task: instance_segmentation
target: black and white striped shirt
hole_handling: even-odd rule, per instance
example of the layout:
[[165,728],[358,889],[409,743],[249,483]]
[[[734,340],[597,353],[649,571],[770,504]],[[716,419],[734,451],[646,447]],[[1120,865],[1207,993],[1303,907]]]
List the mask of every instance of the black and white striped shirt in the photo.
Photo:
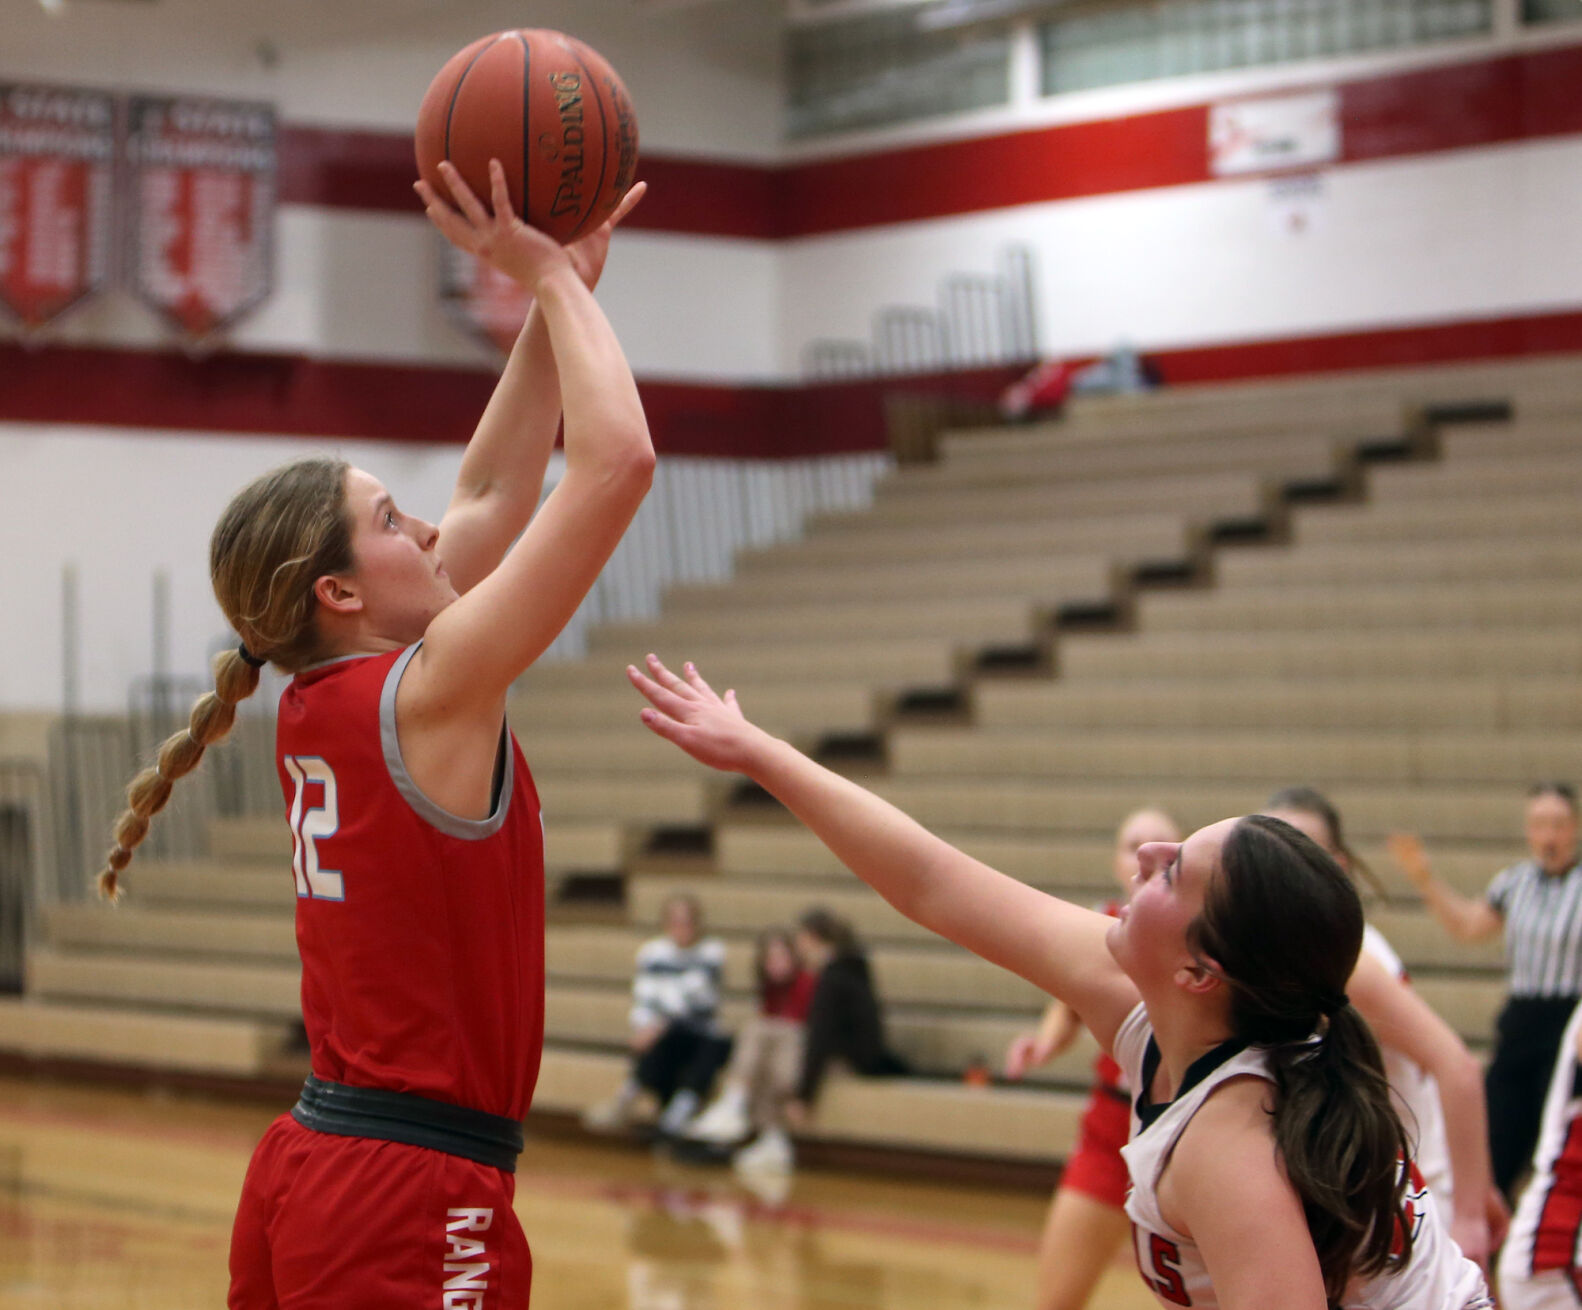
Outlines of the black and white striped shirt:
[[724,943],[718,938],[706,937],[683,949],[667,936],[659,936],[645,943],[638,951],[630,1024],[634,1031],[657,1022],[679,1021],[704,1031],[713,1030],[719,1003],[725,955]]
[[1509,969],[1509,990],[1512,997],[1582,997],[1582,862],[1558,876],[1545,875],[1536,860],[1526,859],[1496,874],[1486,893],[1486,900],[1504,920],[1506,961]]

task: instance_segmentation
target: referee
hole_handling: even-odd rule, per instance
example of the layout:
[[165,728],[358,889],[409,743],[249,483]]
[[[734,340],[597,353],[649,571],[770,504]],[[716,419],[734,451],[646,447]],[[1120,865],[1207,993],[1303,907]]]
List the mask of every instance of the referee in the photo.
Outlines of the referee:
[[1566,783],[1545,782],[1530,789],[1525,810],[1525,834],[1530,856],[1496,874],[1482,899],[1459,895],[1433,873],[1415,836],[1395,836],[1390,839],[1390,852],[1441,925],[1457,940],[1476,943],[1504,931],[1510,990],[1497,1022],[1496,1045],[1485,1079],[1494,1183],[1509,1197],[1536,1146],[1544,1100],[1564,1029],[1582,991],[1582,867],[1578,861],[1578,803],[1575,790]]

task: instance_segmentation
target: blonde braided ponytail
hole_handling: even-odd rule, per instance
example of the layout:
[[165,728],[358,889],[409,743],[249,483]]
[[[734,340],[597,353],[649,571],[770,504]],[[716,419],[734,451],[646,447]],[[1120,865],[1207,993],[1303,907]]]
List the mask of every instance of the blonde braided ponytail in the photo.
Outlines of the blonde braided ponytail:
[[261,656],[289,674],[320,658],[313,583],[320,576],[348,571],[352,564],[350,528],[346,518],[345,479],[348,465],[337,459],[314,458],[287,465],[255,480],[235,496],[217,524],[210,542],[211,578],[218,604],[254,659],[237,649],[224,651],[214,660],[215,689],[199,698],[192,710],[188,726],[161,743],[155,764],[139,773],[127,788],[127,806],[113,826],[114,844],[98,877],[99,893],[112,901],[119,897],[119,877],[148,831],[150,818],[168,803],[173,783],[197,766],[207,746],[227,735],[235,720],[235,706],[257,690]]
[[170,736],[160,745],[155,764],[141,771],[127,787],[127,805],[113,827],[114,846],[109,851],[104,869],[98,875],[99,893],[111,901],[119,899],[118,877],[131,860],[134,849],[147,835],[151,817],[167,805],[175,781],[195,769],[207,747],[227,735],[234,723],[237,703],[254,693],[260,681],[259,669],[246,661],[237,650],[227,650],[214,658],[215,690],[204,694],[193,706],[188,726]]

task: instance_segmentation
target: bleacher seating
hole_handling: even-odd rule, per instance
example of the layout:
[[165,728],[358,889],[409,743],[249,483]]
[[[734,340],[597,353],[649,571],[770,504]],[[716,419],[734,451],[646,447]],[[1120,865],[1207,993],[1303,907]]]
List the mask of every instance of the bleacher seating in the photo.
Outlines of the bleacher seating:
[[[766,726],[830,757],[952,841],[1018,878],[1088,903],[1107,894],[1110,830],[1136,804],[1163,803],[1190,826],[1256,807],[1274,786],[1309,781],[1329,791],[1388,896],[1371,910],[1427,997],[1474,1044],[1486,1043],[1501,994],[1500,950],[1449,943],[1388,867],[1382,839],[1396,827],[1420,830],[1449,881],[1471,892],[1520,851],[1520,796],[1535,777],[1574,775],[1582,752],[1582,552],[1574,533],[1582,472],[1582,386],[1573,360],[1384,372],[1083,402],[1061,423],[948,435],[939,464],[903,467],[881,487],[872,510],[816,520],[805,539],[744,556],[731,583],[674,590],[658,623],[597,628],[586,660],[533,669],[509,711],[544,795],[550,874],[557,891],[587,874],[625,875],[625,912],[599,920],[551,905],[546,1059],[538,1106],[571,1113],[618,1084],[632,956],[672,890],[694,891],[729,944],[728,1017],[747,1012],[752,935],[819,902],[849,917],[870,945],[895,1044],[928,1078],[833,1085],[813,1131],[832,1140],[1047,1162],[1071,1143],[1092,1047],[1086,1041],[1018,1089],[964,1087],[958,1074],[1036,1020],[1042,1000],[1031,987],[920,931],[843,871],[809,835],[732,779],[708,773],[642,730],[620,669],[649,650],[696,661]],[[206,861],[134,865],[128,905],[62,904],[44,916],[23,999],[0,1003],[0,1049],[245,1077],[287,1077],[303,1063],[293,1044],[297,981],[284,827],[273,818],[217,822]]]

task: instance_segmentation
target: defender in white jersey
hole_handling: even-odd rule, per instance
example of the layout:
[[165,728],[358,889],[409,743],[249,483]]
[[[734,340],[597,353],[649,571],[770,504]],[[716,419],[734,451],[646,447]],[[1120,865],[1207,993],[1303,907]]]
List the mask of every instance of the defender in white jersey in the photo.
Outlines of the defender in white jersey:
[[[1161,1303],[1168,1306],[1219,1307],[1209,1270],[1191,1236],[1175,1229],[1161,1212],[1157,1191],[1181,1136],[1211,1094],[1236,1078],[1272,1081],[1267,1051],[1232,1040],[1194,1061],[1172,1101],[1156,1105],[1142,1092],[1133,1101],[1130,1141],[1121,1149],[1133,1182],[1125,1207],[1133,1226],[1134,1251],[1140,1273]],[[1404,1212],[1413,1236],[1411,1259],[1401,1268],[1349,1286],[1342,1304],[1348,1310],[1493,1310],[1481,1272],[1448,1238],[1435,1199],[1413,1162],[1402,1165],[1408,1179]],[[1157,1079],[1160,1057],[1143,1005],[1137,1006],[1116,1035],[1114,1056],[1133,1086],[1148,1087]]]
[[1544,1106],[1531,1179],[1518,1204],[1498,1266],[1498,1284],[1503,1310],[1573,1310],[1582,1305],[1582,1006],[1578,1004],[1565,1031]]
[[[1160,1248],[1164,1272],[1149,1281],[1165,1305],[1206,1304],[1230,1310],[1325,1310],[1338,1305],[1397,1310],[1484,1310],[1488,1303],[1479,1268],[1462,1255],[1410,1181],[1409,1139],[1391,1096],[1375,1038],[1344,993],[1361,949],[1364,916],[1356,890],[1331,856],[1293,826],[1264,815],[1225,820],[1177,842],[1151,842],[1140,847],[1134,892],[1117,921],[1046,894],[961,853],[882,800],[747,722],[732,692],[718,697],[691,664],[680,677],[650,655],[646,673],[629,666],[628,679],[651,704],[641,714],[648,728],[712,767],[743,773],[781,801],[852,870],[912,920],[1030,981],[1074,1009],[1104,1048],[1128,1057],[1140,1106],[1179,1106],[1144,1192],[1159,1225],[1149,1236],[1146,1269],[1155,1257],[1154,1239],[1174,1243],[1185,1267]],[[1230,1041],[1256,1052],[1249,1067],[1213,1078]],[[1151,1026],[1133,1034],[1124,1052],[1115,1049],[1123,1024]],[[1158,1050],[1157,1064],[1142,1068],[1148,1049]]]

